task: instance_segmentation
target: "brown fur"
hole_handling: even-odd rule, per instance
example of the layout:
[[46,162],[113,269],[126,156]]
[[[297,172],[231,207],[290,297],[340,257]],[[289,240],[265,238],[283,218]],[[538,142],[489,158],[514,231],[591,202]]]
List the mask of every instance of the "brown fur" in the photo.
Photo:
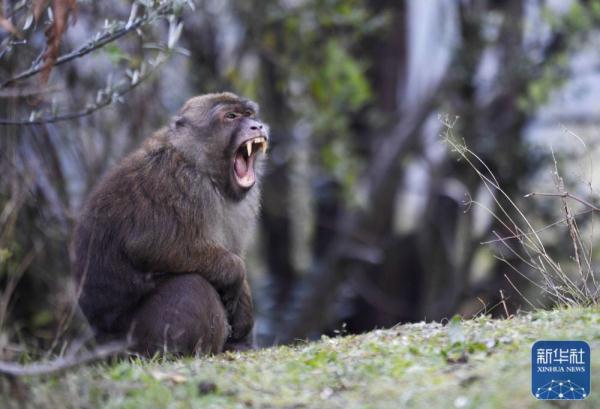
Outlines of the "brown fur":
[[[246,191],[233,182],[232,157],[238,144],[246,138],[255,136],[259,127],[266,137],[267,129],[250,114],[258,114],[256,104],[228,93],[192,97],[182,108],[169,127],[160,130],[107,174],[90,194],[75,230],[73,242],[75,253],[74,274],[81,286],[79,305],[100,340],[120,338],[133,334],[137,350],[147,354],[166,348],[182,354],[220,352],[227,334],[231,343],[245,340],[253,326],[252,301],[242,258],[259,210],[259,185],[263,154],[258,154],[256,166],[257,184]],[[247,115],[233,121],[225,121],[221,113],[233,110]]]
[[[132,330],[133,338],[137,340],[136,349],[147,356],[167,351],[173,354],[188,354],[192,351],[205,354],[215,354],[222,351],[228,336],[227,317],[218,294],[210,284],[199,275],[195,274],[187,274],[174,279],[167,280],[151,295],[145,298],[140,307],[136,310],[133,320],[135,326]],[[156,325],[156,321],[165,324]]]

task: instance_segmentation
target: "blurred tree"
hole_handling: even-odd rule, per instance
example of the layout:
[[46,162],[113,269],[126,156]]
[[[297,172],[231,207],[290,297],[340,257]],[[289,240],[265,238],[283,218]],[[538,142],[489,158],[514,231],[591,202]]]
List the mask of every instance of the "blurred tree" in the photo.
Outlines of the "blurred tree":
[[[0,284],[3,289],[0,299],[0,327],[10,321],[12,330],[25,336],[33,334],[41,341],[50,342],[65,329],[73,313],[74,289],[68,279],[69,261],[67,243],[75,210],[82,196],[108,164],[111,152],[119,152],[111,145],[119,143],[125,151],[134,141],[107,130],[99,140],[90,140],[95,124],[91,115],[111,105],[123,103],[125,95],[144,82],[174,53],[181,52],[176,46],[182,27],[179,17],[186,1],[137,1],[129,5],[123,4],[84,6],[77,13],[76,2],[71,0],[24,0],[5,5],[0,23],[0,62],[0,124],[2,131],[0,142],[0,169],[3,175],[0,181],[0,248],[4,255],[0,261]],[[134,97],[116,112],[143,120],[146,106]],[[122,131],[140,139],[139,125],[132,121]],[[59,124],[75,120],[67,128]],[[156,25],[161,20],[166,22],[166,26]]]
[[[594,34],[600,14],[600,1],[574,1],[559,13],[543,1],[430,1],[352,0],[184,1],[78,2],[77,25],[65,25],[74,19],[74,2],[22,0],[4,8],[0,18],[0,123],[4,123],[0,144],[0,324],[47,343],[55,339],[70,320],[75,290],[67,279],[70,223],[87,191],[110,165],[158,126],[192,94],[229,89],[257,100],[273,130],[270,166],[264,182],[264,205],[256,245],[248,259],[257,299],[259,343],[266,344],[331,332],[345,322],[349,331],[362,331],[403,321],[444,318],[458,311],[470,315],[481,307],[475,298],[494,306],[501,288],[519,307],[521,303],[504,279],[505,265],[495,260],[489,248],[478,245],[495,231],[505,237],[512,233],[479,210],[462,213],[467,196],[494,206],[481,182],[463,162],[457,162],[440,142],[441,113],[460,117],[454,129],[499,177],[510,196],[517,197],[543,158],[530,156],[524,148],[525,129],[538,109],[569,76],[569,57]],[[550,214],[528,201],[530,211],[542,220]],[[160,66],[160,75],[149,76]]]

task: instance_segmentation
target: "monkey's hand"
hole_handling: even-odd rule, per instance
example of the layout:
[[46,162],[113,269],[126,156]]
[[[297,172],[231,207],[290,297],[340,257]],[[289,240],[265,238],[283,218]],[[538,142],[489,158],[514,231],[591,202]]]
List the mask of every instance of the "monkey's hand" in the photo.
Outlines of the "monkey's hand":
[[232,323],[234,315],[238,309],[238,305],[244,290],[244,285],[247,285],[245,263],[239,256],[224,249],[218,248],[213,248],[212,258],[206,262],[202,269],[203,271],[202,275],[212,284],[220,295],[228,317],[229,322]]
[[140,233],[134,234],[135,239],[131,239],[125,243],[125,252],[133,263],[141,270],[150,268],[152,272],[159,272],[166,271],[176,274],[194,273],[203,276],[218,292],[225,307],[230,321],[236,310],[242,287],[246,274],[244,261],[237,255],[220,246],[207,243],[184,242],[168,247],[169,251],[156,251],[152,244],[155,240],[156,235],[149,230],[144,230]]
[[253,303],[250,288],[246,279],[245,279],[242,285],[237,307],[233,315],[230,320],[231,330],[229,342],[242,342],[246,341],[253,327],[254,322],[253,317]]

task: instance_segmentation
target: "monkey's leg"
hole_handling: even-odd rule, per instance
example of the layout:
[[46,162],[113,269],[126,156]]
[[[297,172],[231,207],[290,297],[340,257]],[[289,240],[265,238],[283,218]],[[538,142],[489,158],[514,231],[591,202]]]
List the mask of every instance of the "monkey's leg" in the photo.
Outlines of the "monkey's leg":
[[242,259],[235,254],[219,246],[196,243],[182,243],[167,254],[161,254],[160,258],[152,258],[157,254],[154,250],[155,234],[149,231],[144,233],[138,233],[131,235],[137,239],[128,241],[125,245],[125,251],[131,261],[141,270],[147,265],[153,266],[153,273],[168,272],[179,274],[196,273],[205,278],[220,294],[229,318],[231,318],[236,310],[243,282],[246,276],[245,265]]
[[246,280],[246,271],[244,261],[238,256],[218,246],[207,246],[193,255],[198,261],[196,267],[197,271],[215,288],[220,295],[229,319],[232,319],[237,307],[242,290],[243,285]]
[[225,310],[217,292],[209,282],[197,274],[175,275],[161,283],[156,291],[147,297],[134,315],[132,323],[132,333],[136,351],[146,355],[165,352],[184,355],[218,353],[222,351],[229,332],[229,328]]

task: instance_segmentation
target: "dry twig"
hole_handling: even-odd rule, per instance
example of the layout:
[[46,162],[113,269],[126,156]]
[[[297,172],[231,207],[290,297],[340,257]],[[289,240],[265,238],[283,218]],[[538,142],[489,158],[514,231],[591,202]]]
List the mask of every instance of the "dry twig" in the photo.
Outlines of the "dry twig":
[[111,343],[103,345],[89,352],[84,353],[80,355],[70,355],[56,359],[50,362],[42,363],[25,364],[25,365],[9,362],[0,362],[0,373],[12,377],[33,376],[58,373],[66,370],[72,368],[92,362],[101,360],[113,356],[126,350],[127,344],[119,342],[117,343]]
[[579,197],[568,192],[551,193],[531,192],[523,197],[528,198],[538,196],[546,197],[569,198],[578,202],[584,205],[594,211],[600,211],[600,207],[596,206],[593,204]]

